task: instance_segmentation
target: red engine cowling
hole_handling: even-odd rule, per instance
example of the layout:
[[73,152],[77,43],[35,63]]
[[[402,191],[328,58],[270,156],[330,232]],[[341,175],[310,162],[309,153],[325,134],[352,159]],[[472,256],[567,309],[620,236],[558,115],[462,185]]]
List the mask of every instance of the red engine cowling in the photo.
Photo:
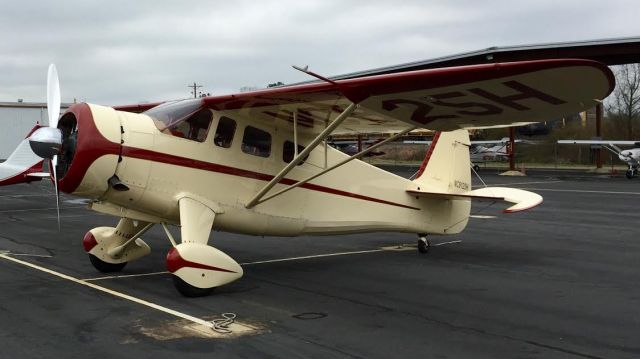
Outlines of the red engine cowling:
[[58,184],[59,189],[64,192],[88,198],[98,198],[109,189],[108,180],[114,175],[121,151],[121,132],[120,121],[117,113],[113,108],[81,103],[70,107],[58,122],[58,127],[61,131],[63,140],[57,166]]

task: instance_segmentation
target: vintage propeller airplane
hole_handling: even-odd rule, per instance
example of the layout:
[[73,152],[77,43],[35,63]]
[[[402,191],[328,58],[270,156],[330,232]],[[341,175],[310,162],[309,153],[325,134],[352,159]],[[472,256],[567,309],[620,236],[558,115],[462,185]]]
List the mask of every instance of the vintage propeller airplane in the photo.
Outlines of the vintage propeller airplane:
[[[428,234],[457,234],[467,226],[472,199],[514,202],[505,212],[522,211],[542,203],[542,197],[532,192],[502,187],[471,189],[468,128],[511,125],[517,121],[537,121],[585,110],[610,93],[615,85],[613,75],[605,65],[594,61],[568,59],[492,64],[407,72],[334,81],[300,68],[321,81],[230,95],[161,103],[113,107],[84,103],[73,105],[58,119],[60,97],[54,68],[50,71],[48,97],[50,126],[37,129],[28,139],[34,153],[51,161],[53,183],[63,192],[90,199],[89,209],[121,218],[115,227],[92,228],[84,237],[83,245],[93,265],[102,272],[120,271],[128,263],[149,254],[150,248],[140,237],[155,224],[161,224],[173,246],[165,259],[178,291],[187,296],[205,295],[213,288],[240,278],[244,271],[232,258],[209,244],[211,229],[265,236],[329,235],[378,231],[417,233],[420,252],[429,250]],[[411,181],[359,161],[360,157],[418,127],[438,131],[415,179]],[[326,145],[327,136],[350,133],[392,133],[396,134],[350,157]],[[167,225],[180,225],[180,244],[174,239]]]
[[[602,146],[609,151],[618,156],[619,159],[627,164],[628,168],[625,174],[628,179],[632,179],[635,177],[640,166],[640,141],[608,140],[558,140],[557,144],[574,144],[598,146],[598,147]],[[623,150],[618,146],[633,146],[635,148]]]

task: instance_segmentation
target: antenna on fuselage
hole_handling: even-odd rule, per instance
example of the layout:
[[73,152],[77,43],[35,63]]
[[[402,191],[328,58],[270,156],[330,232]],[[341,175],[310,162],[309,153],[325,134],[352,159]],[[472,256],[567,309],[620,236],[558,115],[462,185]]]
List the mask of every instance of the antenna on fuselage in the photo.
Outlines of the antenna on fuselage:
[[316,78],[334,85],[338,85],[337,84],[336,82],[316,73],[308,70],[309,66],[305,65],[304,67],[300,67],[295,65],[292,65],[293,68]]

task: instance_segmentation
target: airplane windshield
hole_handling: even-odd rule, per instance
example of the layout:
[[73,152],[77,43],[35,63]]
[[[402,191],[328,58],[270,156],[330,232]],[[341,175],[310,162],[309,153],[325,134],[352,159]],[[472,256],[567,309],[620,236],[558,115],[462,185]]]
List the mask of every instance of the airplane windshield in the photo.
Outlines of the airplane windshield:
[[200,99],[195,99],[191,100],[186,100],[174,101],[162,104],[143,113],[152,118],[156,126],[161,132],[165,134],[197,141],[201,142],[205,140],[212,118],[212,114],[209,109],[204,108]]
[[146,111],[144,113],[153,119],[155,124],[161,132],[173,127],[177,127],[180,123],[185,120],[191,115],[195,113],[202,108],[202,100],[198,99],[191,99],[189,100],[180,100],[168,102],[162,104]]

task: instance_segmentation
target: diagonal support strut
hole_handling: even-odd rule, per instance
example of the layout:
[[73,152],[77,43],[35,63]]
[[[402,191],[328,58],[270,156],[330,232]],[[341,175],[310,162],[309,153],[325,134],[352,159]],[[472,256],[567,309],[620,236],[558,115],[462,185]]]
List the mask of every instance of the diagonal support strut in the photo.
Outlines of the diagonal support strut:
[[297,182],[281,190],[258,201],[258,204],[265,202],[275,197],[285,193],[291,190],[307,183],[318,177],[319,177],[345,164],[361,157],[381,146],[396,139],[405,134],[413,130],[418,127],[414,126],[406,129],[382,141],[377,143],[370,147],[341,161],[334,165],[326,169],[303,180]]
[[246,206],[246,208],[251,208],[255,206],[266,193],[278,183],[294,168],[314,149],[324,140],[331,135],[332,132],[357,108],[357,104],[352,103],[330,124],[301,152],[286,166],[268,183],[250,200]]

